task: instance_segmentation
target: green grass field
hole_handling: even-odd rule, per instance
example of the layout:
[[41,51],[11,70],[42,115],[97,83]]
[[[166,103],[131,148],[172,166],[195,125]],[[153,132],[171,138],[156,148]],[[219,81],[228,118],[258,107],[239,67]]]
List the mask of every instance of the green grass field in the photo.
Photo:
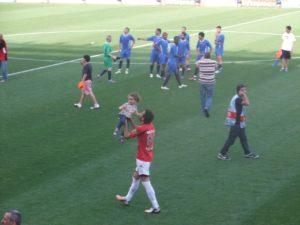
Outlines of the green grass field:
[[[299,124],[300,48],[298,44],[288,73],[279,73],[279,68],[271,68],[276,51],[280,46],[282,33],[286,25],[292,25],[294,34],[300,39],[300,9],[243,8],[151,7],[102,6],[88,5],[32,5],[0,4],[0,28],[9,46],[9,71],[12,75],[7,83],[0,86],[0,144],[0,205],[1,213],[9,209],[18,209],[23,213],[23,225],[60,225],[64,224],[81,225],[224,225],[300,225],[299,211],[300,207],[300,160]],[[177,89],[175,79],[170,80],[170,92],[160,91],[161,80],[148,78],[148,62],[150,46],[134,49],[132,57],[132,67],[130,75],[115,75],[116,84],[110,85],[105,81],[94,81],[94,92],[102,107],[99,111],[90,111],[91,100],[87,100],[80,111],[72,106],[81,97],[76,85],[80,78],[81,67],[78,60],[26,73],[22,71],[81,58],[83,54],[101,55],[101,46],[107,34],[112,34],[115,50],[122,27],[129,26],[134,37],[150,36],[157,26],[169,32],[169,38],[178,33],[182,25],[186,25],[192,35],[191,45],[194,51],[198,31],[206,31],[206,37],[213,43],[215,25],[223,25],[226,37],[224,75],[218,76],[211,116],[208,120],[200,114],[199,89],[197,82],[185,81],[189,88],[181,90]],[[131,140],[122,145],[112,138],[112,132],[117,120],[117,107],[125,101],[128,93],[137,90],[143,97],[138,109],[150,108],[155,112],[156,138],[155,157],[152,169],[152,181],[163,213],[153,216],[144,214],[143,210],[151,206],[141,185],[130,207],[125,207],[114,199],[115,194],[126,194],[131,181],[131,175],[135,166],[136,140]],[[228,129],[223,123],[228,105],[238,83],[246,83],[251,104],[248,108],[248,122],[247,131],[250,145],[261,158],[254,161],[244,159],[239,141],[230,150],[231,161],[219,161],[216,157],[228,134]],[[94,75],[102,68],[102,57],[93,57]],[[138,40],[136,46],[148,44]]]

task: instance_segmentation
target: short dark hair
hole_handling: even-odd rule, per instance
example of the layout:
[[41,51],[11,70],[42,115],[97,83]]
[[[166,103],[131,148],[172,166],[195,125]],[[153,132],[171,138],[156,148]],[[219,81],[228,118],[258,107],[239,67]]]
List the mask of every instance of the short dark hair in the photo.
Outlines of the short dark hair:
[[82,57],[86,60],[85,61],[89,62],[90,60],[90,56],[89,55],[85,55]]
[[211,56],[210,52],[206,52],[204,55],[205,60],[206,59],[210,59],[211,57]]
[[286,25],[286,29],[290,31],[292,28],[289,24],[287,27]]
[[199,32],[198,35],[204,37],[205,37],[205,36],[204,32]]
[[21,225],[22,220],[22,216],[20,212],[17,210],[11,210],[7,212],[10,213],[10,220],[15,222],[16,224],[17,225]]
[[236,86],[236,90],[238,94],[240,90],[241,89],[245,87],[247,86],[244,84],[239,84]]
[[221,29],[223,28],[219,25],[217,26],[215,27]]
[[146,109],[143,116],[143,120],[144,124],[149,124],[153,121],[154,117],[154,116],[153,112],[147,109]]
[[160,34],[162,32],[161,28],[157,28],[156,31],[159,31]]

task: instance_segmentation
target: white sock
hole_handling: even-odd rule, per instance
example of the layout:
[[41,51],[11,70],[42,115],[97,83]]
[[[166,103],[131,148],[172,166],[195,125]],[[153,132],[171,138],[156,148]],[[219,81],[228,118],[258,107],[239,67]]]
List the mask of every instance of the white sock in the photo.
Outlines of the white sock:
[[152,207],[155,208],[159,208],[159,206],[158,202],[156,198],[155,192],[152,186],[150,181],[145,181],[141,183],[144,185],[142,186],[144,186],[148,197],[152,204]]
[[132,183],[130,188],[125,198],[126,198],[127,201],[131,201],[131,200],[135,193],[138,190],[140,182],[139,178],[138,180],[133,177],[132,178]]

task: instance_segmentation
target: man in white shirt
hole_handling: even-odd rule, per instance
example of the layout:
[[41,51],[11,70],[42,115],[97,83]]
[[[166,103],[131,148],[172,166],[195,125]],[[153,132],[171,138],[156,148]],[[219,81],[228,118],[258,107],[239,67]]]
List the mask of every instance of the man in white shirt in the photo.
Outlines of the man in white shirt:
[[283,41],[281,46],[282,52],[282,66],[280,70],[280,71],[284,71],[287,72],[290,59],[294,49],[296,39],[294,35],[294,34],[291,33],[291,26],[286,26],[286,30],[284,34],[283,32],[282,39]]

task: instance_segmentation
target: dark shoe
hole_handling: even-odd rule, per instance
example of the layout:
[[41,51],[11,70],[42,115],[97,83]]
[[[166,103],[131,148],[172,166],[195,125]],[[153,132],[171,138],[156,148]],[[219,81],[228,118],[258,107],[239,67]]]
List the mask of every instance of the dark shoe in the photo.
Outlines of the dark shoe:
[[252,159],[258,159],[259,157],[260,156],[253,153],[248,153],[250,154],[245,155],[245,158]]
[[208,110],[209,109],[204,109],[204,112],[203,110],[205,117],[209,118],[210,116]]

